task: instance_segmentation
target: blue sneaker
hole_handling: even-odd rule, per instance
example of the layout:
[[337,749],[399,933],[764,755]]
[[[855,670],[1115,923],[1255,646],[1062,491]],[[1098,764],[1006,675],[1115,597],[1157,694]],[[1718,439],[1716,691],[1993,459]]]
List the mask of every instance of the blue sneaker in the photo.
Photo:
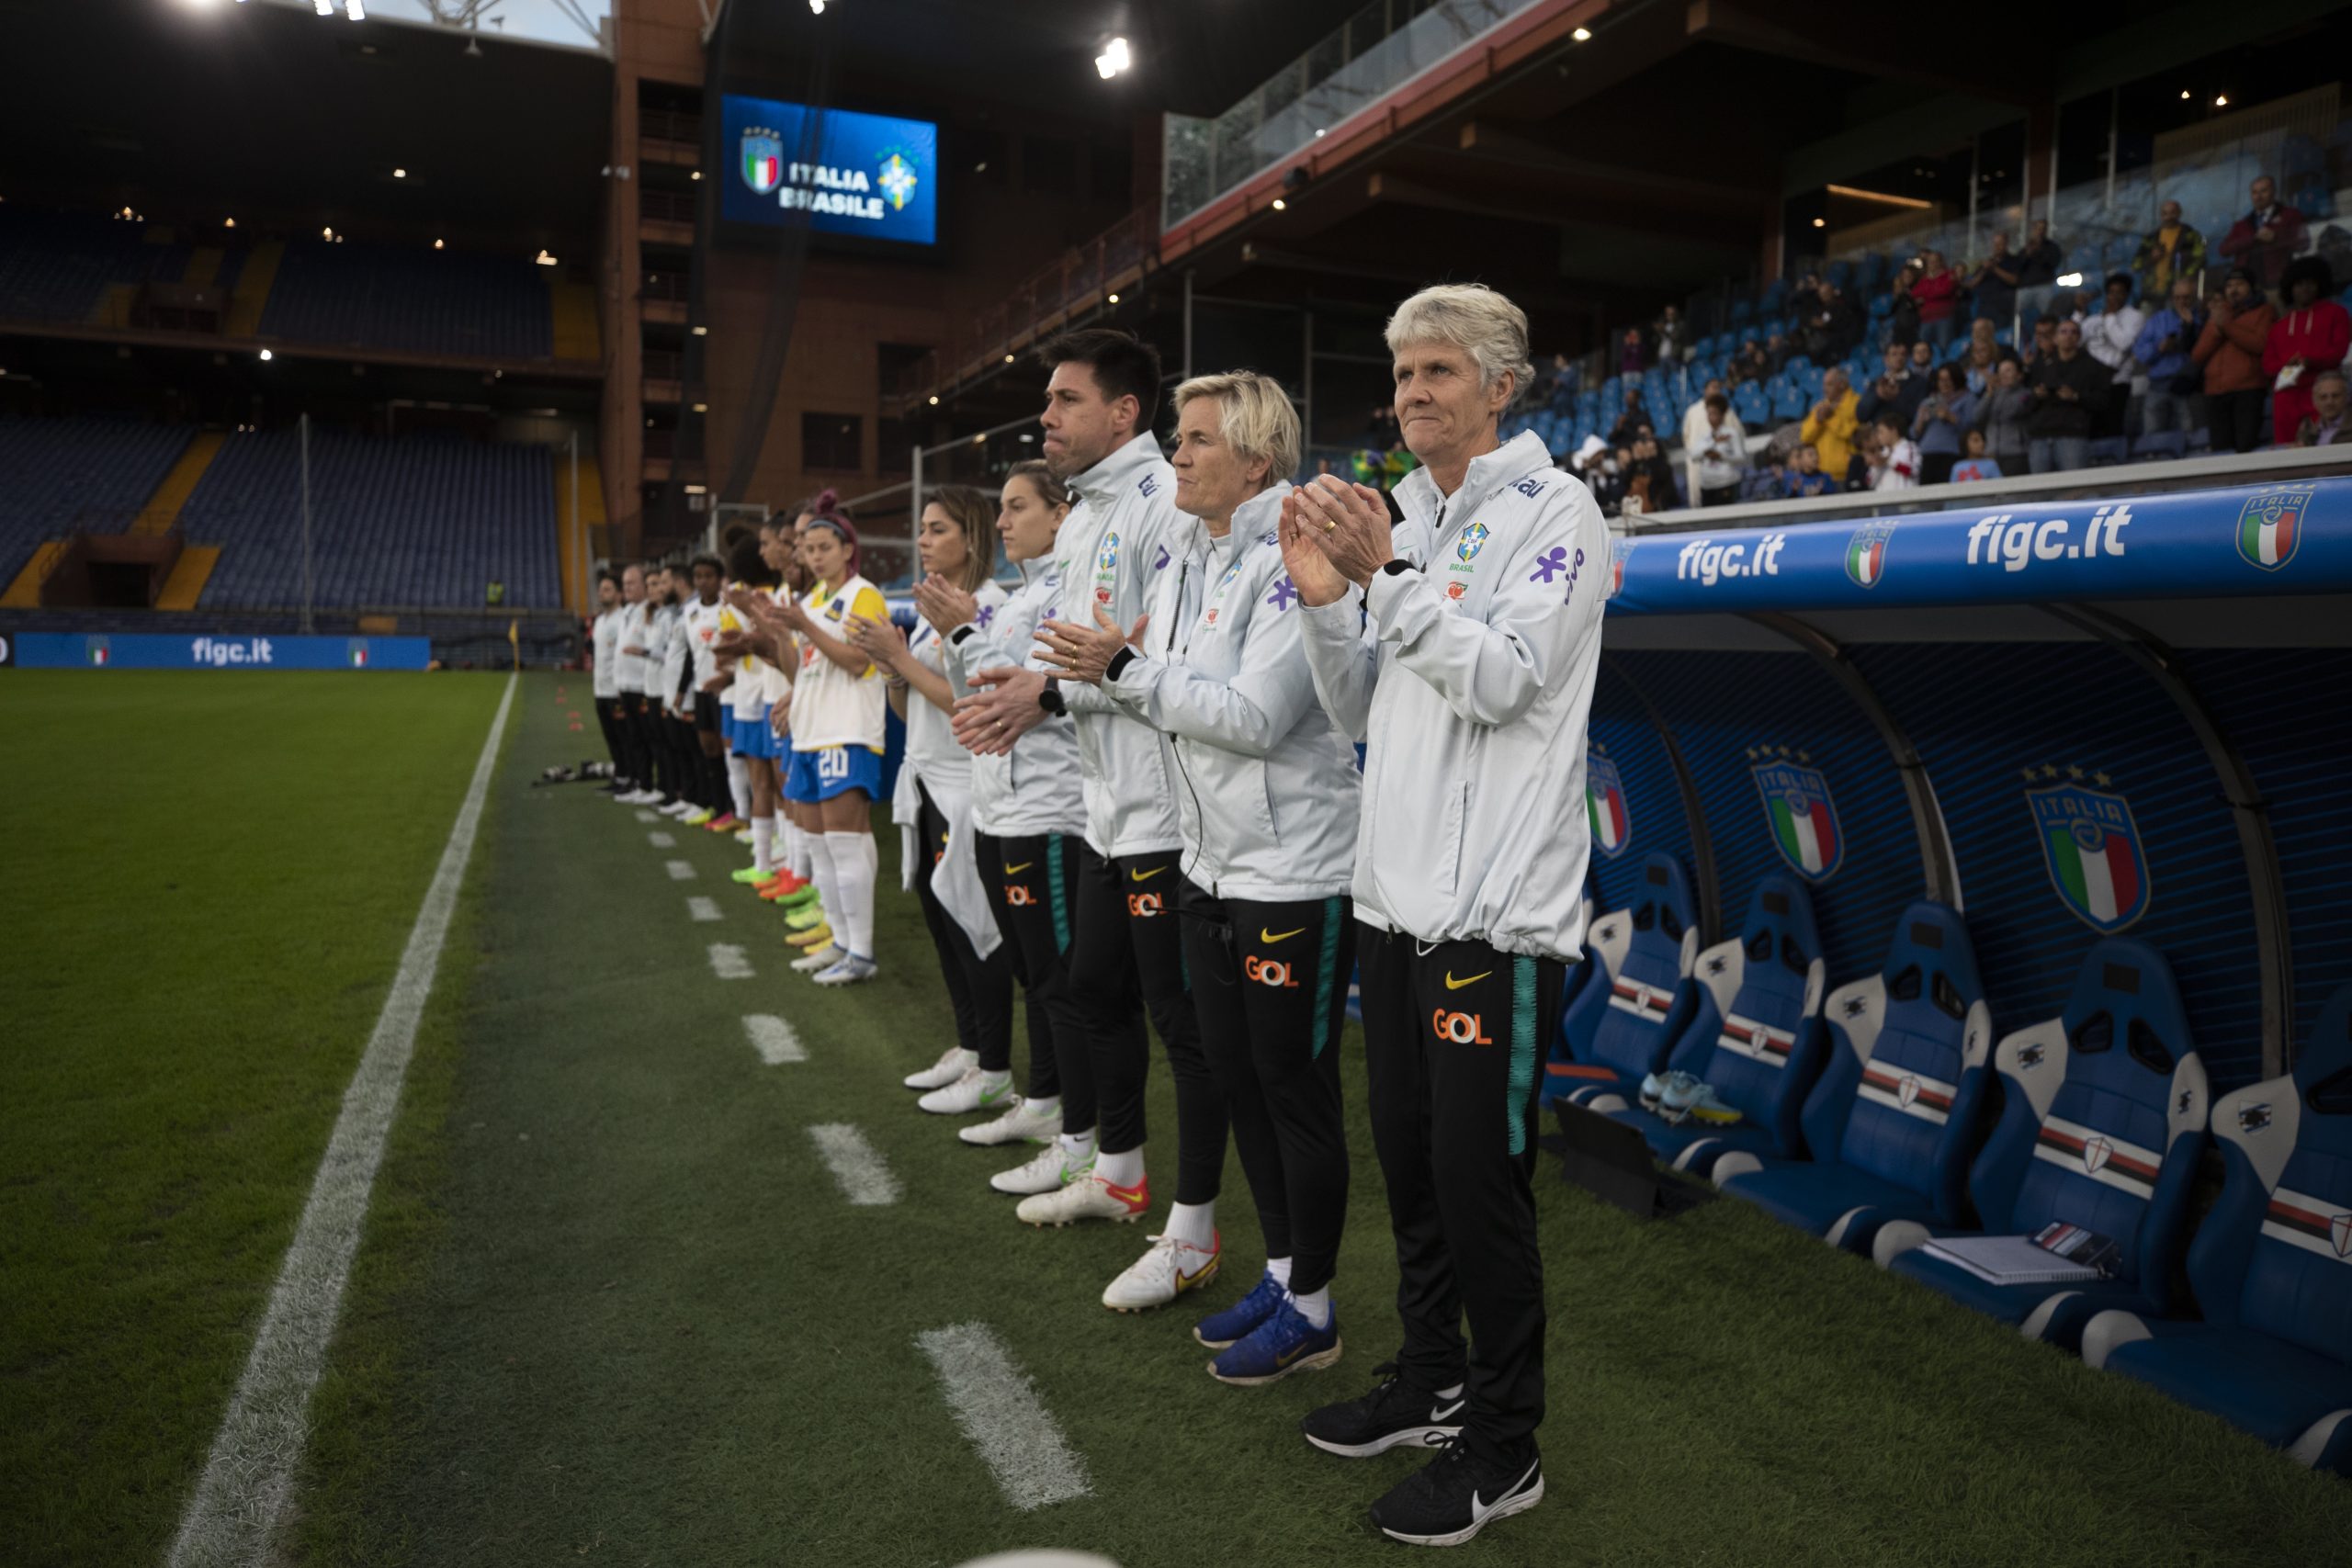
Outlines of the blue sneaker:
[[1222,1350],[1236,1343],[1272,1316],[1286,1298],[1286,1288],[1268,1271],[1239,1302],[1201,1320],[1193,1330],[1196,1340],[1208,1348]]
[[1340,1360],[1342,1351],[1335,1309],[1329,1325],[1319,1330],[1311,1325],[1286,1293],[1280,1307],[1252,1332],[1219,1354],[1207,1367],[1211,1375],[1223,1382],[1243,1387],[1268,1384],[1302,1370],[1326,1370]]

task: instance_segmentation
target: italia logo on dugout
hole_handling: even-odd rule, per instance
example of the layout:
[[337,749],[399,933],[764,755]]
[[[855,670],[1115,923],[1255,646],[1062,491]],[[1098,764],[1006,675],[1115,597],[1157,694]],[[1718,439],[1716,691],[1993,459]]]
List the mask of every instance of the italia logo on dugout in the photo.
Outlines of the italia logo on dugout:
[[1606,858],[1615,859],[1624,852],[1630,840],[1630,820],[1624,791],[1617,767],[1598,741],[1589,746],[1587,761],[1588,809],[1592,845]]
[[1801,750],[1792,761],[1783,748],[1776,758],[1770,747],[1750,750],[1753,777],[1760,795],[1776,847],[1790,866],[1811,883],[1826,882],[1841,866],[1844,847],[1842,830],[1826,777]]
[[[2063,904],[2095,930],[2108,935],[2131,926],[2146,913],[2151,892],[2148,865],[2127,800],[2120,794],[2070,782],[2025,791],[2052,883]],[[2091,775],[2098,785],[2108,784],[2107,774]]]
[[2237,532],[2238,553],[2250,564],[2267,572],[2282,569],[2292,559],[2301,541],[2314,488],[2307,485],[2265,491],[2248,499],[2242,511]]

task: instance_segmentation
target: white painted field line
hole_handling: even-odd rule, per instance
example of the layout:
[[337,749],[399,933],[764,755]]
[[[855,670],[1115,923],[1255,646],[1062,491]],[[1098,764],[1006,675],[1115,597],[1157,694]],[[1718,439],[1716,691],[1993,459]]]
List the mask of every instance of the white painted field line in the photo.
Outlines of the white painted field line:
[[715,922],[723,919],[722,913],[715,899],[706,897],[691,897],[686,900],[691,919],[696,922]]
[[516,681],[510,675],[464,799],[375,1027],[349,1087],[249,1356],[168,1556],[172,1568],[252,1563],[268,1560],[273,1532],[289,1495],[307,1438],[307,1406],[322,1370],[421,1020],[475,840]]
[[707,950],[709,964],[718,977],[723,979],[752,978],[754,973],[744,948],[741,944],[710,943]]
[[900,1183],[859,1128],[846,1123],[810,1124],[806,1130],[852,1206],[883,1206],[896,1203],[900,1194]]
[[647,834],[650,846],[661,849],[673,848],[676,840],[673,836],[667,831],[656,830]]
[[682,860],[672,860],[665,863],[665,866],[670,878],[674,881],[693,880],[697,873],[692,862]]
[[661,819],[658,813],[649,809],[639,808],[635,813],[637,820],[642,823],[650,823],[656,822]]
[[768,1065],[783,1065],[803,1063],[808,1059],[806,1049],[790,1024],[779,1016],[746,1015],[742,1021],[747,1038],[763,1061]]
[[985,1324],[973,1322],[918,1334],[915,1342],[935,1367],[945,1398],[964,1432],[993,1473],[1009,1505],[1025,1511],[1090,1495],[1091,1486],[1083,1464],[998,1335]]

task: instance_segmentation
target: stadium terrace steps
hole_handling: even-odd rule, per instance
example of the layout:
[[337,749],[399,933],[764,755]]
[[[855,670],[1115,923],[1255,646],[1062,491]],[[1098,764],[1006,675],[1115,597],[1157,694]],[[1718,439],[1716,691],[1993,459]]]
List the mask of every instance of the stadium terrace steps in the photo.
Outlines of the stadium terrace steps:
[[133,283],[114,283],[105,288],[93,306],[86,324],[98,327],[127,328],[131,324],[132,309],[136,302],[140,286]]
[[589,548],[589,541],[608,523],[598,467],[593,460],[583,459],[578,468],[581,482],[578,507],[580,533],[576,537],[572,530],[571,466],[566,455],[559,453],[554,456],[554,491],[558,567],[565,607],[577,611],[583,608],[578,599],[582,562],[598,553]]
[[231,309],[222,328],[225,336],[248,337],[257,335],[285,248],[282,242],[266,241],[247,251],[237,275]]
[[194,610],[203,591],[222,553],[218,547],[188,545],[183,548],[153,608],[160,610]]
[[188,429],[110,418],[26,418],[0,416],[0,574],[17,576],[40,544],[78,532],[114,534],[124,532],[175,465],[190,438]]
[[552,353],[560,360],[601,361],[601,334],[594,289],[586,284],[566,281],[549,280]]
[[22,570],[0,596],[0,608],[27,609],[39,607],[41,585],[65,551],[66,541],[50,540],[39,544]]
[[140,513],[129,533],[154,537],[168,533],[177,522],[182,509],[221,447],[225,436],[220,432],[201,432],[192,440]]

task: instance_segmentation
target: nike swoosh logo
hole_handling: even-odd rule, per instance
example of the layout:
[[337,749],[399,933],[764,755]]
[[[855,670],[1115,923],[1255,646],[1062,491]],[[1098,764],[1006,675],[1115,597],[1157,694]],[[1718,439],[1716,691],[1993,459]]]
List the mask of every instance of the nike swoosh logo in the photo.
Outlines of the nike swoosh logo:
[[1531,1465],[1530,1470],[1512,1484],[1494,1505],[1485,1504],[1480,1493],[1475,1490],[1471,1501],[1473,1521],[1480,1521],[1496,1507],[1508,1501],[1524,1488],[1528,1481],[1534,1472],[1535,1467]]
[[1133,882],[1143,882],[1163,873],[1169,868],[1164,865],[1148,871],[1131,868],[1130,874]]
[[1023,863],[1017,865],[1007,864],[1003,869],[1005,875],[1015,875],[1030,868],[1035,863]]
[[1306,1342],[1303,1341],[1289,1351],[1275,1357],[1275,1363],[1277,1367],[1286,1366],[1308,1348]]
[[1449,990],[1458,990],[1491,976],[1492,971],[1483,972],[1478,975],[1457,980],[1448,971],[1445,976],[1445,985]]
[[1456,1400],[1452,1404],[1441,1409],[1433,1409],[1430,1417],[1431,1422],[1444,1421],[1451,1418],[1462,1410],[1467,1400]]
[[1105,1181],[1103,1185],[1106,1191],[1116,1200],[1131,1206],[1140,1205],[1147,1201],[1148,1186],[1139,1182],[1135,1188],[1123,1189]]
[[1306,928],[1302,928],[1283,933],[1272,933],[1261,927],[1261,942],[1266,944],[1272,944],[1303,933]]

